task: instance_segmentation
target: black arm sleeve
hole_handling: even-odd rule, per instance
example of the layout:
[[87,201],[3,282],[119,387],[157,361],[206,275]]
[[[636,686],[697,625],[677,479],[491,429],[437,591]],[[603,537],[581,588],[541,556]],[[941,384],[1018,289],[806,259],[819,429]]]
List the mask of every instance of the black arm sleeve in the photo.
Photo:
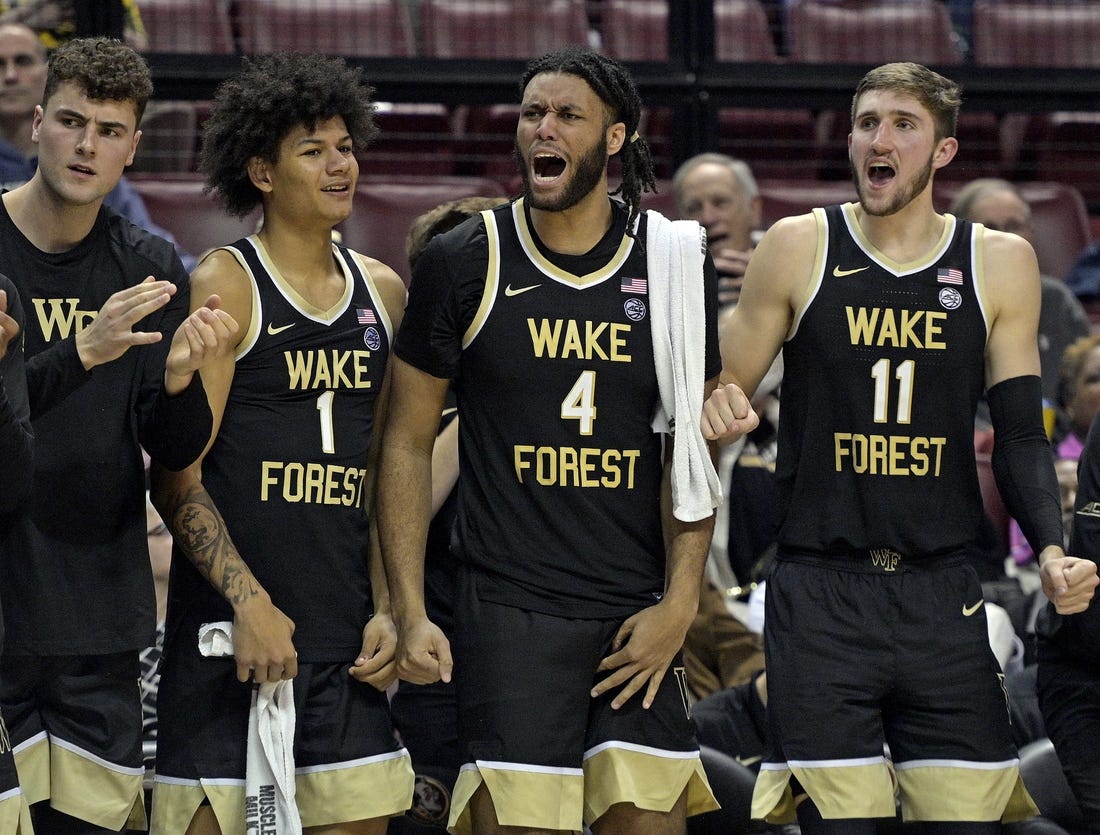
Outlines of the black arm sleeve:
[[30,406],[32,419],[37,419],[59,403],[75,390],[92,379],[92,373],[84,368],[76,349],[75,337],[70,336],[50,346],[26,361],[26,380],[31,399]]
[[187,388],[173,397],[168,397],[162,386],[154,402],[153,413],[149,428],[142,436],[142,444],[151,457],[168,470],[177,471],[185,469],[199,457],[211,436],[213,424],[212,415],[200,374],[196,372]]
[[14,510],[29,492],[33,474],[33,436],[31,428],[30,407],[25,373],[22,330],[25,324],[22,309],[14,287],[4,279],[0,286],[8,292],[8,312],[20,325],[20,335],[9,344],[0,363],[0,459],[4,472],[4,485],[0,493],[0,514]]
[[994,429],[993,470],[997,485],[1009,512],[1018,522],[1033,551],[1037,556],[1048,545],[1064,545],[1059,490],[1049,443],[1043,427],[1041,381],[1039,376],[1021,376],[1002,381],[988,390],[988,400]]

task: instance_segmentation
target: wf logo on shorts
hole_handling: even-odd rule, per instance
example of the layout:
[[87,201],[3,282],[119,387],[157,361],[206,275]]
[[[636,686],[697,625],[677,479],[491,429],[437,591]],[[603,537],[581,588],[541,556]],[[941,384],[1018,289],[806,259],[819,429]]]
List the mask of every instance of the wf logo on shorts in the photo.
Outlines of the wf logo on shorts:
[[882,549],[871,549],[870,552],[873,565],[880,567],[885,571],[890,572],[895,571],[898,564],[901,561],[902,555],[891,549],[886,548]]

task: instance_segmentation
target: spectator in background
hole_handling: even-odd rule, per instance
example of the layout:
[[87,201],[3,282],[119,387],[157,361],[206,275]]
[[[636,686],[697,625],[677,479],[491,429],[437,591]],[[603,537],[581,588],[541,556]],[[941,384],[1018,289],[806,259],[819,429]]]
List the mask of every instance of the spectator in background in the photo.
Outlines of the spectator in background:
[[[1074,341],[1090,333],[1090,325],[1086,312],[1074,294],[1060,278],[1041,275],[1041,303],[1038,336],[1043,398],[1052,403],[1058,400],[1060,367],[1064,352]],[[972,181],[959,190],[951,204],[949,211],[960,219],[981,223],[987,228],[1017,234],[1034,245],[1030,208],[1015,185],[1005,180],[993,178],[981,178]],[[1081,437],[1088,431],[1086,421]]]
[[[34,31],[23,23],[7,22],[0,16],[0,188],[11,190],[30,180],[37,168],[38,144],[32,137],[32,125],[36,107],[41,104],[48,66],[47,51]],[[153,222],[141,197],[123,176],[105,199],[104,204],[140,227],[173,243],[188,270],[194,268],[194,258],[182,250],[171,234]]]
[[[762,424],[748,437],[721,446],[717,466],[723,489],[723,502],[716,512],[715,527],[702,586],[698,613],[685,639],[684,662],[688,686],[695,698],[703,698],[719,690],[746,683],[764,664],[761,636],[747,628],[746,599],[754,577],[754,566],[774,541],[772,502],[774,494],[775,427],[778,419],[778,390],[782,366],[781,360],[758,391],[755,406]],[[706,230],[708,247],[718,275],[720,317],[728,313],[738,301],[742,281],[762,218],[762,202],[753,173],[745,162],[723,154],[707,152],[688,159],[676,171],[671,184],[680,218],[698,221]]]
[[53,49],[74,37],[105,36],[123,40],[135,50],[143,50],[148,42],[136,0],[48,0],[0,0],[0,23],[15,22],[22,23],[40,32],[40,37],[46,48]]
[[1078,339],[1065,350],[1061,362],[1057,400],[1059,412],[1052,439],[1057,457],[1077,460],[1082,452],[1089,428],[1100,407],[1100,335],[1087,335]]
[[755,246],[756,235],[762,224],[762,202],[754,176],[746,163],[723,154],[707,152],[690,158],[679,167],[673,176],[672,188],[680,218],[698,221],[706,230],[708,247],[718,275],[719,304],[723,307],[737,303],[746,266]]

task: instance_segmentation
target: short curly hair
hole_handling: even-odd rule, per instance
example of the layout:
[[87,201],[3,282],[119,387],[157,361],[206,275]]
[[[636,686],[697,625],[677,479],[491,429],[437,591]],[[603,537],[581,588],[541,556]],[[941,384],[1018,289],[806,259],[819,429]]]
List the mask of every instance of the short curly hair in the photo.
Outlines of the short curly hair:
[[78,86],[90,100],[99,101],[132,102],[136,117],[136,125],[140,122],[153,91],[153,86],[150,69],[144,58],[130,47],[115,39],[96,37],[75,39],[67,42],[57,49],[50,58],[43,98],[44,105],[63,83],[72,83]]
[[319,122],[342,116],[357,152],[361,150],[379,133],[374,121],[373,88],[364,79],[360,68],[348,66],[343,59],[316,55],[273,54],[245,60],[242,71],[217,89],[211,114],[204,126],[199,168],[206,177],[206,191],[215,193],[226,211],[238,217],[244,217],[261,202],[261,193],[249,180],[248,161],[255,156],[276,163],[280,144],[294,127],[303,125],[312,130]]

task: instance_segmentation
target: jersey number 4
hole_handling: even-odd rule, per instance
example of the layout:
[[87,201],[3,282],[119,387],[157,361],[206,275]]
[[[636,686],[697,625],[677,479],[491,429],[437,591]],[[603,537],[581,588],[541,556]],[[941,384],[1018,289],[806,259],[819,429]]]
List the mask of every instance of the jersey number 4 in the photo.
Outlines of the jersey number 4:
[[596,372],[591,370],[587,370],[582,372],[570,390],[566,395],[561,404],[560,415],[563,420],[574,419],[578,421],[578,431],[581,436],[588,436],[593,434],[593,427],[597,412],[595,404],[595,394]]

